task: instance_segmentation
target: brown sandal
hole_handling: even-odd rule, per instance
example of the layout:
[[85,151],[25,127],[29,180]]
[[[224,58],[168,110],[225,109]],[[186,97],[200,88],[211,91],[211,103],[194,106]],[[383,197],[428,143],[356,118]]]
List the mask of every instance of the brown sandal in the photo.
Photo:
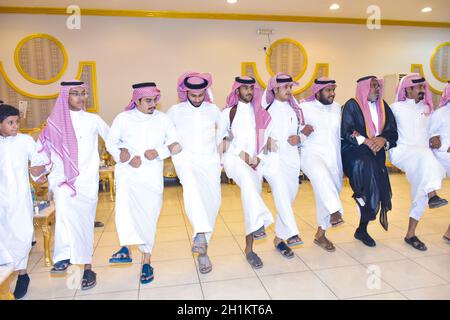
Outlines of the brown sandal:
[[333,244],[334,243],[330,242],[324,235],[318,239],[314,239],[314,243],[318,245],[328,252],[334,252],[336,249]]
[[[333,228],[341,225],[345,222],[344,221],[342,218],[342,214],[339,214],[339,218],[334,220],[331,220],[330,222]],[[334,215],[333,213],[332,215]]]

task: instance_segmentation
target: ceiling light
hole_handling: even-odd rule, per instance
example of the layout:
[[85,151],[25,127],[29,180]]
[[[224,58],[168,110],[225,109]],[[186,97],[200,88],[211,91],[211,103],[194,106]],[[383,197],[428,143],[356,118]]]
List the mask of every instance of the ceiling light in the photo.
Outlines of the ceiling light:
[[427,13],[432,11],[432,8],[430,7],[426,7],[421,10],[423,13]]
[[227,0],[227,3],[232,4],[236,3],[238,1],[236,0]]
[[329,8],[331,10],[337,10],[341,7],[339,5],[335,3],[336,4],[332,4]]

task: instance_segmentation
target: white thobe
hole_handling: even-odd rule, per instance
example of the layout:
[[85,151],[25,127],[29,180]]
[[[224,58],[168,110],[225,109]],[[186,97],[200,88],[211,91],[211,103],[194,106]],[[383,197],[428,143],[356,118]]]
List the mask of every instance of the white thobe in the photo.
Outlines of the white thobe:
[[450,146],[450,102],[444,106],[434,111],[431,117],[429,125],[429,137],[440,136],[441,143],[441,147],[438,149],[432,149],[436,157],[445,169],[448,177],[450,177],[450,154],[448,150]]
[[[229,178],[233,179],[240,188],[245,221],[246,235],[250,234],[258,229],[262,226],[267,227],[273,223],[273,217],[263,200],[261,195],[263,174],[262,169],[262,163],[265,158],[261,151],[257,156],[256,144],[256,130],[254,110],[251,103],[238,102],[237,110],[230,129],[230,114],[231,108],[227,108],[222,111],[220,128],[219,130],[221,137],[227,137],[232,138],[229,148],[224,155],[223,160],[225,172]],[[251,157],[258,156],[262,160],[255,170],[245,163],[239,156],[242,151],[248,153]],[[270,129],[267,128],[264,134],[265,136],[263,140],[265,145]]]
[[[145,114],[135,108],[121,113],[116,117],[111,127],[106,143],[106,147],[116,161],[115,172],[116,193],[115,214],[115,222],[121,246],[138,245],[140,250],[145,253],[151,253],[153,248],[157,225],[163,199],[163,169],[164,159],[170,156],[168,146],[176,141],[175,128],[166,114],[155,110],[153,114]],[[127,148],[131,156],[127,162],[121,163],[120,158],[120,148]],[[134,169],[129,163],[134,156],[140,156],[142,163],[140,167]],[[158,157],[152,160],[148,160],[143,153],[152,149],[158,151]]]
[[285,240],[291,237],[299,234],[292,206],[298,190],[300,169],[300,158],[298,146],[293,146],[288,143],[288,138],[293,135],[298,135],[298,126],[299,124],[296,113],[288,103],[275,100],[268,110],[272,119],[270,137],[277,141],[278,150],[275,152],[268,152],[267,159],[263,165],[263,175],[270,185],[277,211],[277,218],[275,230],[277,237]]
[[220,121],[220,109],[213,103],[203,102],[200,107],[195,107],[188,101],[170,107],[167,112],[176,129],[178,140],[184,150],[171,158],[175,167],[177,175],[183,187],[184,208],[194,231],[194,236],[198,233],[205,233],[206,238],[209,243],[214,228],[216,219],[221,202],[221,191],[220,178],[221,172],[220,159],[217,148],[219,140],[217,132]]
[[15,267],[14,260],[9,248],[9,244],[11,241],[11,236],[8,230],[7,216],[5,208],[2,206],[0,206],[0,266],[5,265],[11,265]]
[[[55,216],[56,220],[55,229],[54,254],[53,262],[70,259],[71,264],[88,264],[92,262],[94,235],[94,225],[98,198],[99,176],[99,168],[100,160],[98,148],[98,134],[106,141],[109,129],[108,125],[97,115],[83,111],[69,111],[78,146],[78,165],[79,175],[75,180],[76,195],[72,197],[73,191],[66,185],[58,186],[65,180],[64,167],[61,158],[52,150],[51,155],[52,168],[48,176],[49,190],[53,193],[55,205]],[[43,146],[38,141],[39,149]],[[45,151],[40,154],[45,158]]]
[[316,212],[318,225],[324,230],[331,228],[330,215],[336,212],[344,213],[343,208],[340,198],[340,194],[342,187],[342,180],[343,174],[341,156],[340,126],[341,122],[341,106],[336,102],[329,105],[325,105],[316,100],[309,102],[305,102],[300,105],[304,114],[305,123],[312,126],[314,130],[301,144],[301,169],[308,177],[312,185],[315,196],[316,204]]
[[33,207],[28,170],[29,167],[28,162],[39,158],[36,145],[31,136],[19,133],[15,136],[4,137],[0,136],[0,222],[2,225],[2,232],[0,232],[0,241],[2,244],[0,248],[0,265],[6,263],[14,263],[15,270],[21,270],[26,269],[33,236]]
[[404,172],[411,186],[412,198],[412,205],[409,216],[417,220],[421,218],[425,210],[428,199],[428,193],[440,189],[442,180],[445,176],[445,170],[436,158],[429,146],[428,124],[430,117],[425,114],[428,108],[422,101],[417,104],[411,98],[404,101],[394,103],[391,108],[397,123],[399,138],[397,142],[397,147],[390,149],[389,154],[391,162],[398,168]]

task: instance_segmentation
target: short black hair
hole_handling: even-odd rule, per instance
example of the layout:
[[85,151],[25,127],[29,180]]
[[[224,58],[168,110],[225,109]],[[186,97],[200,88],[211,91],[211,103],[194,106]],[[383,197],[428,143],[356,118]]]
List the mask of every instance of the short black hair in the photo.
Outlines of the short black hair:
[[3,122],[7,117],[12,116],[20,116],[20,113],[18,109],[10,105],[6,104],[0,104],[0,122]]

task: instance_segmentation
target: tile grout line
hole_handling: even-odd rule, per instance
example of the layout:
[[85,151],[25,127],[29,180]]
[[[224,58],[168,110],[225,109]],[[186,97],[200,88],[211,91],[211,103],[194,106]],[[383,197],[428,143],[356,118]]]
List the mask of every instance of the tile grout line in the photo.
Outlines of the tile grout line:
[[[439,279],[444,281],[448,284],[450,282],[445,279],[442,278],[433,272],[422,266],[411,259],[407,257],[406,259],[396,260],[395,260],[380,262],[381,263],[399,262],[402,261],[409,260],[413,262],[418,265],[418,266],[423,268],[427,271],[438,277]],[[403,290],[397,289],[394,285],[390,283],[385,279],[381,276],[380,277],[376,276],[379,278],[387,284],[392,287],[396,290],[400,292],[401,291],[406,291],[418,289],[426,288],[444,285],[445,284],[438,284],[427,286],[422,286],[420,287]],[[365,266],[365,264],[362,265]]]
[[[439,275],[430,269],[425,266],[424,266],[413,260],[413,258],[408,258],[408,260],[412,261],[414,263],[418,266],[425,269],[426,270],[436,276],[440,279],[443,280],[448,283],[449,282],[448,280],[443,278]],[[446,255],[450,255],[448,254],[443,254],[441,255],[434,255],[430,257],[433,257]],[[431,256],[426,256],[429,257]],[[420,256],[419,258],[421,258]]]
[[[273,299],[268,290],[264,284],[262,280],[259,276],[255,269],[252,266],[252,270],[256,276],[258,280],[261,284],[268,296],[270,300],[274,300]],[[229,225],[225,222],[226,227],[232,236],[234,240],[237,244],[241,251],[244,256],[245,256],[245,248],[243,249],[239,243],[239,242],[236,237],[236,235],[232,233],[228,226]],[[244,222],[244,229],[245,227],[245,220]],[[241,212],[242,215],[245,215],[243,214],[245,213]]]
[[[181,197],[183,197],[183,193],[184,191],[182,185],[181,186],[181,196],[179,192],[177,192],[177,196],[182,216],[183,216],[183,220],[187,236],[191,245],[192,239],[189,234],[188,227],[186,220],[188,218],[186,213],[184,212],[185,210],[182,205],[182,201]],[[193,263],[194,263],[198,281],[203,299],[204,300],[206,300],[203,288],[200,277],[198,268],[196,263],[195,262],[194,254],[192,252],[191,254]]]

